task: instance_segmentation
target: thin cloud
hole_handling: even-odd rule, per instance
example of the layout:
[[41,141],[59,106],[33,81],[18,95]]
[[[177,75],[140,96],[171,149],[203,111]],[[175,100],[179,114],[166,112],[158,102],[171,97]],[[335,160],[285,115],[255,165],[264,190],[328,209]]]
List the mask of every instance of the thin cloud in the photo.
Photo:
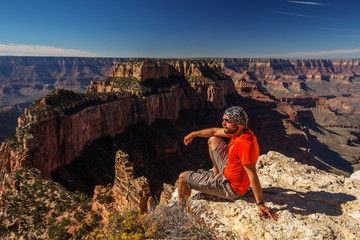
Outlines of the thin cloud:
[[313,18],[327,20],[335,20],[335,19],[323,17],[315,16],[301,14],[288,12],[276,11],[276,13],[286,15],[296,16],[300,17]]
[[353,32],[360,32],[360,30],[358,29],[347,29],[333,28],[330,28],[325,30],[329,30],[340,31]]
[[269,55],[266,57],[270,57],[289,58],[308,58],[317,57],[330,56],[334,56],[356,54],[360,54],[360,48],[356,48],[354,49],[342,49],[338,50],[318,51],[298,52],[294,52],[282,54],[275,54]]
[[299,4],[314,5],[324,5],[326,4],[316,2],[312,2],[300,1],[289,1],[287,2]]
[[68,49],[60,48],[49,46],[34,45],[12,44],[1,44],[0,42],[0,55],[21,56],[55,56],[88,57],[100,57],[100,55],[93,53],[85,51],[73,49]]
[[345,35],[341,37],[348,38],[356,38],[360,37],[360,35]]

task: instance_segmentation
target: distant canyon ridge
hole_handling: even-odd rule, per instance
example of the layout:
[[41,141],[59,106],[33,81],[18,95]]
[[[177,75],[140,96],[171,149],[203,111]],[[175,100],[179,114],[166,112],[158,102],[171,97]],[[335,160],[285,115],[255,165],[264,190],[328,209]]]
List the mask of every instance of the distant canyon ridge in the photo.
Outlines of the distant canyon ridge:
[[[322,169],[344,175],[348,175],[359,169],[360,153],[359,147],[360,143],[360,104],[358,100],[360,96],[360,60],[297,60],[275,59],[203,59],[201,61],[215,63],[221,67],[221,71],[232,78],[232,87],[227,84],[225,88],[233,88],[234,94],[227,94],[225,103],[215,104],[217,109],[222,109],[233,104],[240,104],[244,106],[250,115],[251,126],[258,138],[263,154],[270,150],[281,152],[302,162],[314,165]],[[115,65],[119,62],[137,59],[111,58],[74,58],[52,57],[0,57],[0,142],[16,131],[17,119],[24,110],[28,106],[34,101],[59,88],[71,90],[77,92],[84,92],[87,88],[94,92],[111,91],[111,86],[106,86],[106,82],[99,84],[90,82],[104,79],[110,76],[117,77],[121,76],[134,77],[149,76],[154,79],[162,77],[166,79],[176,76],[176,72],[167,77],[161,76],[161,68],[144,68],[139,72],[133,71],[137,69],[134,65]],[[209,95],[214,94],[215,100],[219,91],[215,90]],[[214,119],[210,124],[220,124]]]

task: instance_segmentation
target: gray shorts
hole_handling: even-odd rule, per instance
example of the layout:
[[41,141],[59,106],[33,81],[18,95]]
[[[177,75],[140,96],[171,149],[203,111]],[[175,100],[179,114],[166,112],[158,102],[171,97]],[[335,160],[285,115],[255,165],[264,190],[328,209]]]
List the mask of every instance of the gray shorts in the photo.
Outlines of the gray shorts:
[[226,166],[228,158],[228,147],[226,143],[222,141],[213,152],[213,156],[219,170],[219,174],[215,175],[208,175],[202,174],[192,171],[187,171],[185,174],[185,182],[190,189],[194,189],[203,193],[234,201],[235,200],[244,196],[244,194],[240,194],[233,191],[228,180],[227,180],[223,174],[223,172]]

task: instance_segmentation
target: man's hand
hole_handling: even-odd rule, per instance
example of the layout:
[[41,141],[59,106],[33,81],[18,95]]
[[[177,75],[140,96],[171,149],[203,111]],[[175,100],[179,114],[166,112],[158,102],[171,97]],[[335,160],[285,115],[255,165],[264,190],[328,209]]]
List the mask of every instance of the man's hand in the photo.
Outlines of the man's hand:
[[268,216],[272,218],[273,220],[277,221],[278,219],[278,214],[274,213],[268,208],[263,204],[262,204],[258,206],[258,208],[262,217],[266,217]]
[[189,134],[188,135],[184,137],[184,144],[187,145],[193,140],[193,137],[191,133]]

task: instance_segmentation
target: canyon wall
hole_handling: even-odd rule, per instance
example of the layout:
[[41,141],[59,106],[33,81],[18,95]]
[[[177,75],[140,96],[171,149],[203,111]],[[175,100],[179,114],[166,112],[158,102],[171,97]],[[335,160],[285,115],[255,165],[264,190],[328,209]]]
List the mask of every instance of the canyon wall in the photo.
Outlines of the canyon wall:
[[[160,119],[167,119],[174,120],[178,118],[179,111],[183,109],[226,108],[226,90],[231,89],[232,81],[224,75],[224,78],[211,83],[185,83],[164,89],[158,89],[154,92],[149,92],[145,95],[138,96],[124,93],[109,93],[105,94],[97,92],[96,88],[90,86],[87,94],[78,94],[65,90],[57,90],[37,101],[33,105],[26,109],[24,114],[19,119],[16,136],[3,142],[0,151],[0,160],[1,170],[12,172],[23,166],[33,166],[39,169],[44,177],[49,177],[52,171],[59,167],[69,163],[79,156],[85,145],[96,139],[108,136],[114,136],[121,133],[130,126],[138,124],[144,124],[149,125],[153,122]],[[97,85],[94,81],[91,85]],[[208,65],[205,64],[208,72]]]
[[360,74],[360,60],[356,59],[335,59],[331,60],[319,59],[222,59],[218,61],[223,61],[224,66],[237,72],[240,73],[248,71],[267,80],[273,80],[281,78],[285,80],[310,79],[326,80],[331,79],[350,80]]

